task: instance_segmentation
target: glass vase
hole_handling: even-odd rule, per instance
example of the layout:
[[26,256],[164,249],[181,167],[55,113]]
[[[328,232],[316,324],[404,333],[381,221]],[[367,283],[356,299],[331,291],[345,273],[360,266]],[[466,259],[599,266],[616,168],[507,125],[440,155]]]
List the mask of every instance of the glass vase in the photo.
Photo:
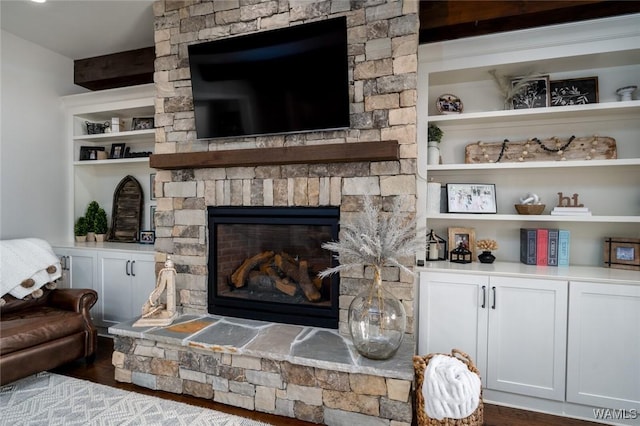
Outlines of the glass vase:
[[374,267],[374,279],[370,287],[356,296],[350,305],[349,310],[348,323],[351,336],[355,347],[360,354],[370,359],[383,360],[392,357],[401,345],[405,333],[406,321],[406,313],[403,305],[395,296],[383,288],[379,267]]

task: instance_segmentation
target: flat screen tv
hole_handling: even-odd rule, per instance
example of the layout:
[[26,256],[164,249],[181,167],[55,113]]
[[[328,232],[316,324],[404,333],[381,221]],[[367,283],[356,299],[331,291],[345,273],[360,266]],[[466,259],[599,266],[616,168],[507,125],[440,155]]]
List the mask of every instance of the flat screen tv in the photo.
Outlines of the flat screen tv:
[[188,49],[195,114],[197,139],[206,139],[349,128],[349,96],[346,17],[333,19],[191,45]]

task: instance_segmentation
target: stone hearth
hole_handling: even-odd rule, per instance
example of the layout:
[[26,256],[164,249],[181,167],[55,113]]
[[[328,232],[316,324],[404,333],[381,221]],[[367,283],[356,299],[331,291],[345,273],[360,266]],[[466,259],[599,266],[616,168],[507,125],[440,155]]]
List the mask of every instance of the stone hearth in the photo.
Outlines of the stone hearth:
[[412,357],[415,343],[406,338],[397,354],[391,360],[375,361],[362,357],[355,350],[350,340],[334,330],[207,315],[183,315],[169,327],[132,327],[134,320],[108,329],[114,337],[113,362],[116,368],[116,380],[152,389],[191,395],[242,408],[270,413],[327,425],[380,425],[409,426],[412,418],[411,389],[413,377]]

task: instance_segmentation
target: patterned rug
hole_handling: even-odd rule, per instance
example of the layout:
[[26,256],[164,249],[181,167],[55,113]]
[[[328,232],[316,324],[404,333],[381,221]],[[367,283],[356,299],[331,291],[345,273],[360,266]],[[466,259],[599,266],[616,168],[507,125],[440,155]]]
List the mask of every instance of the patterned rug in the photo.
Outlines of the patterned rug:
[[267,426],[267,424],[212,410],[160,398],[123,390],[74,378],[43,372],[0,387],[0,425],[133,425],[190,425],[241,426]]

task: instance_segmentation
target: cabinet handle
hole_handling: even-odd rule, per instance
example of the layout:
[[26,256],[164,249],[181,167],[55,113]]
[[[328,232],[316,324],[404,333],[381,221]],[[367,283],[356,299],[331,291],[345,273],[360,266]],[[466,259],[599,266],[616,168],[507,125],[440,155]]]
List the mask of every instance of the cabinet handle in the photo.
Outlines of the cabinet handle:
[[496,286],[492,287],[493,297],[493,303],[491,309],[496,309]]
[[64,256],[64,266],[67,271],[71,270],[70,269],[70,256]]
[[129,268],[130,262],[129,259],[126,263],[125,270],[127,276],[128,276],[132,275],[129,273]]
[[131,263],[131,275],[135,277],[134,269],[134,265],[136,261],[134,259]]
[[481,308],[485,308],[486,306],[486,286],[482,286],[482,303]]

